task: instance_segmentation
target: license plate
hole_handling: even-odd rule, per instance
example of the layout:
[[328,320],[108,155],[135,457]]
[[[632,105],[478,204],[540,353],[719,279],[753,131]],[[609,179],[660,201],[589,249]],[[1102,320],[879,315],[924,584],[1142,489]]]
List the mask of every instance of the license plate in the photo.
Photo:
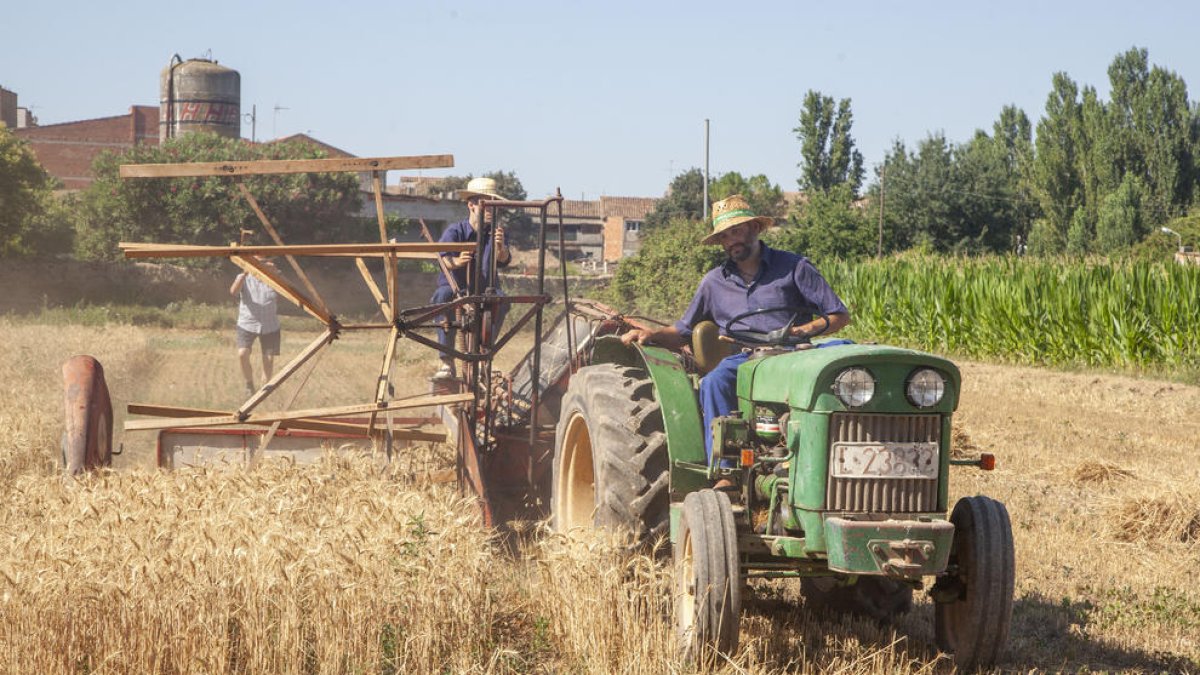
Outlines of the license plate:
[[847,478],[937,478],[939,464],[939,447],[937,442],[918,442],[914,443],[834,443],[831,472],[834,477]]

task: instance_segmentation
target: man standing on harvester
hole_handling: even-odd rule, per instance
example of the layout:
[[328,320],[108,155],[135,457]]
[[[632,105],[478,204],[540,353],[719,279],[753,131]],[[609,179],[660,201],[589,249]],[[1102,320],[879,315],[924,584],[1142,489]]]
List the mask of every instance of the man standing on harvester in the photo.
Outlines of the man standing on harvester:
[[[698,323],[712,320],[724,336],[731,320],[748,312],[776,308],[781,311],[754,315],[741,320],[732,329],[767,333],[784,327],[794,312],[801,314],[790,331],[793,336],[810,337],[833,334],[850,323],[850,311],[807,258],[790,252],[771,248],[760,240],[760,234],[776,224],[773,218],[756,215],[742,195],[735,195],[713,204],[713,232],[701,241],[705,245],[722,245],[729,258],[705,275],[683,317],[673,325],[653,330],[633,329],[622,336],[623,343],[654,343],[670,349],[678,349],[690,339]],[[699,394],[703,416],[706,453],[711,460],[712,450],[711,422],[715,418],[737,409],[737,369],[750,355],[743,351],[724,359],[700,381]]]
[[[438,241],[452,243],[475,242],[481,236],[485,238],[482,250],[482,276],[476,287],[480,293],[491,285],[500,295],[499,280],[490,278],[492,256],[495,255],[496,268],[506,268],[512,260],[511,251],[507,245],[504,228],[493,223],[494,209],[485,209],[481,203],[485,200],[501,200],[506,199],[499,193],[496,179],[481,177],[469,180],[466,189],[458,190],[458,198],[467,202],[470,217],[448,227]],[[473,268],[474,252],[442,253],[460,290],[467,288],[468,270]],[[448,303],[454,299],[454,292],[445,274],[438,274],[436,289],[429,303],[434,304]],[[451,355],[441,354],[442,365],[433,377],[444,378],[454,377],[454,359]],[[451,347],[455,344],[456,330],[450,326],[438,328],[438,341],[442,346]],[[495,334],[503,322],[508,308],[506,303],[498,303],[491,334]],[[443,317],[447,322],[454,321],[452,312]]]

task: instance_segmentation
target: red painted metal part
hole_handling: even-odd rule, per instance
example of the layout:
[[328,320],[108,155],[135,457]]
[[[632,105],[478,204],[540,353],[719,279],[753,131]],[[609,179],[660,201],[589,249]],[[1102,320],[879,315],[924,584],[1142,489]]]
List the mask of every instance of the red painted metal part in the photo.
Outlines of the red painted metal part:
[[459,427],[457,461],[457,470],[460,489],[464,486],[477,496],[480,502],[485,527],[492,527],[496,524],[489,491],[483,477],[480,465],[480,458],[466,409],[461,409],[456,412]]
[[[267,427],[241,428],[187,427],[185,423],[179,426],[161,430],[156,438],[156,449],[157,465],[161,468],[168,468],[167,454],[168,450],[163,443],[164,438],[174,432],[184,432],[199,436],[239,436],[246,439],[246,443],[250,443],[252,438],[255,444],[269,431]],[[275,432],[275,436],[285,438],[290,437],[320,440],[353,439],[368,438],[365,434],[359,435],[296,429],[280,429]],[[420,416],[416,417],[395,417],[392,424],[410,426],[441,424],[441,419],[435,416]],[[326,421],[354,424],[367,424],[367,418],[353,417],[342,418],[334,417]]]
[[111,400],[101,364],[92,356],[78,355],[67,360],[63,365],[65,417],[65,429],[62,442],[62,453],[65,472],[71,475],[104,467],[111,466],[113,417]]

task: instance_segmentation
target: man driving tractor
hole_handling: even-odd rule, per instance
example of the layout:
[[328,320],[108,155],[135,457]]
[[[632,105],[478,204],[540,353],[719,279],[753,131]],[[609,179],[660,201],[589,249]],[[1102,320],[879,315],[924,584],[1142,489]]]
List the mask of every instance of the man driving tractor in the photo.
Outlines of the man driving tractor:
[[[713,322],[726,340],[730,330],[766,333],[783,330],[795,339],[834,334],[851,322],[849,310],[809,260],[797,254],[772,248],[760,241],[760,234],[775,225],[774,218],[756,215],[743,196],[734,195],[713,204],[713,232],[702,240],[703,245],[722,245],[729,258],[705,275],[683,317],[673,325],[652,330],[634,329],[621,336],[624,343],[656,344],[671,349],[678,349],[693,338],[693,332],[704,322]],[[715,417],[728,414],[737,407],[736,388],[738,367],[750,357],[747,349],[724,358],[700,381],[699,394],[703,417],[706,454],[711,462],[712,450],[711,424]]]

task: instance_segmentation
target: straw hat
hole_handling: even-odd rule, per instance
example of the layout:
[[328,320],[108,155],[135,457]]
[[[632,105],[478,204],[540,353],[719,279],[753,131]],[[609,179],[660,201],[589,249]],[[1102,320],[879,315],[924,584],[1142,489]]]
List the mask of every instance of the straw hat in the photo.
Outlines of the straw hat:
[[496,179],[485,177],[472,178],[468,183],[466,188],[457,191],[458,199],[465,201],[472,198],[479,197],[490,199],[502,200],[507,199],[499,193]]
[[756,215],[745,198],[740,195],[733,195],[725,199],[713,203],[713,231],[701,241],[703,245],[714,245],[718,243],[717,238],[720,233],[731,228],[743,223],[757,221],[763,224],[763,230],[775,226],[775,218]]

